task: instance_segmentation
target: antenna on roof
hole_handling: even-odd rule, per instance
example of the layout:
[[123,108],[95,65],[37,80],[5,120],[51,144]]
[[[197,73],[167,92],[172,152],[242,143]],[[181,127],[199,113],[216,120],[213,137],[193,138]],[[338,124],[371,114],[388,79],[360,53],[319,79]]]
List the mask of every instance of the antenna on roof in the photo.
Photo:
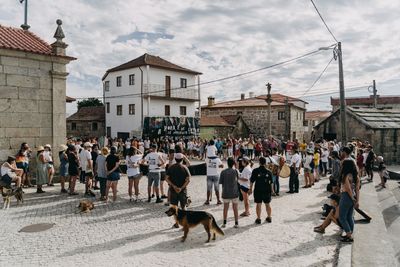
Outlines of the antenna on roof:
[[21,27],[23,30],[27,30],[31,27],[27,24],[27,20],[28,6],[28,0],[20,0],[18,1],[22,4],[24,2],[25,2],[24,9],[24,24],[21,25]]

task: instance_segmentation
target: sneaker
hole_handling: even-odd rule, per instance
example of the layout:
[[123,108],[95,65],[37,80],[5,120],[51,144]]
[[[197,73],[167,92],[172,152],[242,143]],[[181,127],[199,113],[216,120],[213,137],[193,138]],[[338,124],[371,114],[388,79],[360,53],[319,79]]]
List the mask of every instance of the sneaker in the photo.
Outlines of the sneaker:
[[272,223],[272,218],[271,217],[267,217],[265,221],[268,223]]
[[69,192],[65,189],[61,189],[61,193],[67,193]]
[[165,195],[162,195],[161,198],[162,199],[166,199],[169,198]]
[[255,222],[255,224],[261,224],[261,219],[256,219]]
[[157,198],[156,203],[163,203],[163,200],[161,198]]
[[279,197],[279,193],[275,193],[277,197],[278,195]]
[[289,191],[285,193],[292,194],[295,192],[293,191]]

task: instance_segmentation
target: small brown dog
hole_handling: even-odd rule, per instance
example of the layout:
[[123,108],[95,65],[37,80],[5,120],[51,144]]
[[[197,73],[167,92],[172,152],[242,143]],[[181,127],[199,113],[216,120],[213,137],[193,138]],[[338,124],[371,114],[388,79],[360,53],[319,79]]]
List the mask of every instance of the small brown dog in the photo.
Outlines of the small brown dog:
[[80,207],[81,213],[87,213],[91,211],[93,208],[94,210],[94,206],[93,202],[92,202],[88,200],[81,200],[78,207],[79,209]]

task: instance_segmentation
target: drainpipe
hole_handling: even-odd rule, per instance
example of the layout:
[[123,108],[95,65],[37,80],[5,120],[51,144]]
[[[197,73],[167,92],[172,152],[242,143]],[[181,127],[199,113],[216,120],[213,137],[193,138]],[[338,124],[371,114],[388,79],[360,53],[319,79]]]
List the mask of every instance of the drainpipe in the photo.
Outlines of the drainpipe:
[[143,133],[144,121],[144,116],[143,112],[144,114],[143,103],[143,71],[140,66],[139,69],[141,72],[141,128]]

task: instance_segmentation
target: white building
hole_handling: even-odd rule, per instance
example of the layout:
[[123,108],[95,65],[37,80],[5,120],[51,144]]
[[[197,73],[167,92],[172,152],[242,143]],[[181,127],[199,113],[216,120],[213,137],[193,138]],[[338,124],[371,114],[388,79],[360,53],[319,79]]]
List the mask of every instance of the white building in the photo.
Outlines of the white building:
[[[145,54],[133,60],[113,68],[109,69],[103,77],[104,100],[106,107],[106,132],[107,136],[124,138],[146,134],[149,123],[157,127],[161,121],[169,121],[174,122],[178,121],[179,127],[184,120],[193,123],[193,118],[197,117],[198,113],[197,109],[200,105],[199,72],[184,68],[156,56]],[[178,129],[171,124],[168,130],[182,130],[183,128]],[[157,134],[164,135],[164,129]]]

